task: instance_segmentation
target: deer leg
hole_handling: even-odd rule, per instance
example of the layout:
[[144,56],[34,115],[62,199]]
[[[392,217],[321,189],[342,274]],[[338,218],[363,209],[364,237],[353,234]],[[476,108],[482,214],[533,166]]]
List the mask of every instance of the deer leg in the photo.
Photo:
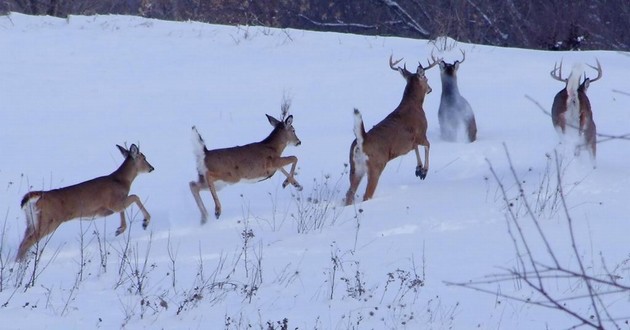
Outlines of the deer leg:
[[16,261],[23,261],[25,258],[26,254],[32,246],[38,239],[35,232],[31,230],[30,233],[27,227],[27,231],[26,231],[23,239],[20,244],[16,258]]
[[558,115],[558,127],[560,128],[560,132],[563,134],[565,133],[566,123],[565,115],[566,114],[562,113]]
[[24,260],[27,252],[34,243],[34,236],[35,226],[39,224],[39,218],[40,216],[35,213],[33,208],[29,208],[26,214],[26,224],[27,226],[24,233],[24,236],[20,244],[16,258],[16,262]]
[[[279,169],[287,178],[283,183],[282,186],[284,188],[290,183],[298,190],[302,191],[302,187],[294,178],[294,174],[298,159],[294,156],[289,156],[287,157],[281,157],[274,161],[273,166]],[[283,167],[289,164],[293,164],[292,165],[289,173]]]
[[594,143],[591,144],[590,153],[590,157],[593,168],[594,169],[597,167],[596,162],[596,144]]
[[586,113],[585,115],[584,111],[580,111],[579,118],[579,135],[584,135],[586,128]]
[[191,181],[189,184],[191,192],[197,204],[197,205],[201,212],[202,216],[201,220],[201,224],[207,223],[208,212],[200,197],[200,190],[204,189],[208,189],[205,179],[201,176],[198,182]]
[[283,183],[282,185],[284,189],[290,182],[298,191],[300,191],[304,188],[293,178],[293,174],[291,174],[293,171],[294,166],[295,168],[295,163],[292,167],[292,169],[291,173],[290,173],[283,169],[285,168],[279,168],[282,173],[287,177]]
[[355,198],[358,187],[367,171],[368,167],[367,162],[368,157],[361,148],[357,148],[357,144],[356,140],[351,144],[349,156],[350,172],[349,174],[350,186],[346,194],[345,203],[346,205],[350,205],[354,203],[354,198]]
[[215,205],[215,215],[217,219],[220,217],[221,211],[221,204],[218,197],[215,185],[214,184],[214,180],[208,175],[206,175],[206,182],[209,189],[213,198]]
[[[430,156],[429,158],[430,150],[430,144],[427,140],[425,146],[424,144],[425,158],[425,167],[424,174],[425,172],[425,177],[428,172],[429,166],[429,162]],[[422,179],[424,179],[423,177]]]
[[350,205],[354,203],[354,199],[356,192],[357,189],[363,177],[363,173],[357,173],[353,165],[352,164],[349,177],[350,181],[350,186],[346,194],[345,203],[346,205]]
[[[150,221],[151,216],[150,215],[141,202],[138,196],[136,195],[129,195],[125,200],[123,208],[120,212],[123,213],[125,209],[131,205],[133,203],[135,203],[139,209],[140,209],[143,214],[144,217],[142,225],[143,229],[147,228]],[[123,224],[124,219],[125,218],[121,217],[121,227],[122,229],[124,222]],[[123,228],[121,232],[125,230]],[[125,226],[126,228],[126,223]]]
[[591,135],[589,140],[590,150],[591,161],[592,161],[594,166],[593,166],[595,169],[596,151],[596,141],[595,132],[590,132],[592,133],[588,135]]
[[468,134],[469,142],[474,142],[476,139],[477,131],[476,122],[474,117],[472,117],[472,118],[468,124]]
[[58,228],[61,223],[60,221],[55,221],[55,219],[48,219],[44,222],[41,222],[41,217],[37,223],[37,228],[32,227],[28,227],[25,232],[25,236],[20,244],[16,258],[16,261],[21,261],[25,259],[27,253],[33,245],[37,244],[42,238],[48,235],[52,232]]
[[421,181],[425,179],[428,172],[429,164],[429,142],[425,140],[425,144],[423,144],[425,151],[425,163],[423,167],[419,151],[417,144],[414,149],[417,159],[417,165],[415,175],[421,179]]
[[385,166],[368,166],[368,178],[366,190],[363,199],[363,201],[370,200],[373,196],[378,183],[379,179],[384,167]]
[[119,211],[120,217],[120,225],[117,229],[115,233],[116,236],[120,235],[122,233],[126,230],[127,224],[126,226],[126,221],[125,217],[124,210],[120,212]]

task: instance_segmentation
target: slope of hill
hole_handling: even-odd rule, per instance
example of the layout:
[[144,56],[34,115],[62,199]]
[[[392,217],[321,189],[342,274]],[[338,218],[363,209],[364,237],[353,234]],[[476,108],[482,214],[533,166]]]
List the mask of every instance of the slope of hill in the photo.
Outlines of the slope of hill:
[[[593,169],[585,154],[574,158],[572,149],[560,147],[550,119],[527,95],[547,109],[562,85],[548,76],[555,62],[602,62],[604,76],[588,90],[599,132],[617,135],[630,131],[629,55],[617,52],[546,52],[449,42],[446,50],[429,41],[275,29],[167,22],[127,16],[72,16],[67,19],[12,14],[0,17],[0,72],[3,102],[0,114],[0,204],[5,214],[0,254],[0,313],[4,323],[19,328],[129,328],[304,328],[335,329],[358,328],[497,329],[568,328],[581,322],[560,309],[535,305],[544,298],[508,272],[527,272],[516,253],[543,263],[553,263],[519,192],[519,182],[556,259],[565,268],[578,271],[581,261],[589,277],[614,278],[628,287],[628,197],[630,193],[630,144],[617,138],[598,144],[597,169]],[[415,157],[411,154],[392,161],[385,170],[373,200],[344,208],[342,198],[348,187],[348,148],[354,138],[352,108],[361,109],[367,127],[372,127],[398,105],[405,81],[388,67],[388,56],[404,57],[409,69],[434,53],[450,61],[460,58],[459,48],[467,52],[459,73],[459,88],[475,110],[479,140],[469,145],[440,141],[437,114],[441,89],[438,69],[426,72],[433,91],[423,104],[429,123],[431,162],[426,181],[414,177]],[[18,202],[27,191],[62,187],[112,172],[122,160],[114,144],[137,143],[156,170],[138,177],[132,187],[153,217],[147,231],[143,231],[137,209],[129,208],[127,233],[115,238],[118,216],[66,223],[50,238],[39,262],[18,265],[12,261],[26,224]],[[295,127],[303,145],[284,151],[299,158],[297,178],[305,190],[282,189],[280,174],[260,183],[229,186],[219,191],[224,213],[201,227],[198,212],[187,183],[197,177],[189,133],[195,124],[211,149],[239,145],[263,139],[271,131],[264,114],[279,115],[283,94],[291,97]],[[590,318],[614,318],[624,326],[628,316],[628,290],[600,296],[610,315],[595,315],[590,299],[567,299],[585,294],[584,280],[545,273],[545,289],[568,309]],[[577,244],[574,250],[556,182],[555,149],[559,152],[563,189]],[[514,230],[517,222],[529,243],[527,255]],[[488,281],[475,286],[491,293],[446,284]],[[208,192],[201,195],[208,208],[213,206]],[[609,290],[602,283],[590,282],[596,290]],[[510,221],[508,209],[512,210],[516,221]]]

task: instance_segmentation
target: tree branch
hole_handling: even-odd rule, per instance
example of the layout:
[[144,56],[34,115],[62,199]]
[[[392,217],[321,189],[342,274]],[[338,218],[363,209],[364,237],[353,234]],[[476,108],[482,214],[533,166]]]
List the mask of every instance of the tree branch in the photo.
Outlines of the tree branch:
[[425,37],[429,37],[430,34],[429,31],[422,27],[419,23],[415,21],[409,13],[399,5],[396,1],[392,0],[381,0],[381,2],[392,9],[398,16],[402,18],[404,23],[418,33]]
[[333,23],[317,22],[302,14],[297,15],[304,19],[317,26],[324,27],[350,27],[368,29],[377,29],[377,26],[373,25],[369,25],[356,23],[347,23],[343,22]]

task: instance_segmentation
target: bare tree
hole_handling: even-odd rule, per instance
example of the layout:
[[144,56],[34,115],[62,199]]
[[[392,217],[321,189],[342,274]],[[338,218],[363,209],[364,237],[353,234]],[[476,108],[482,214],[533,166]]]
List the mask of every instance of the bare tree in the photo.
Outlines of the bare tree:
[[[616,303],[623,303],[621,297],[626,297],[630,291],[630,283],[623,283],[623,277],[610,270],[602,256],[601,270],[590,269],[585,266],[577,238],[572,215],[570,214],[563,183],[561,158],[556,152],[554,155],[556,187],[551,193],[556,195],[560,202],[559,206],[564,215],[569,243],[568,248],[572,251],[571,262],[578,264],[572,267],[568,262],[557,257],[557,252],[552,245],[522,184],[522,180],[513,165],[508,149],[504,144],[505,153],[510,167],[511,182],[504,182],[489,161],[487,160],[492,176],[497,184],[505,206],[508,232],[514,248],[516,264],[510,268],[504,268],[502,273],[489,275],[484,280],[448,284],[470,289],[526,304],[553,310],[568,317],[576,322],[571,328],[586,326],[595,329],[604,329],[610,327],[620,329],[620,324],[629,322],[630,315],[614,315],[609,308]],[[495,291],[489,288],[505,282],[512,283],[522,283],[534,292],[533,296],[529,297]],[[526,210],[525,217],[521,217],[515,210],[514,201],[516,197]],[[567,280],[572,283],[571,287],[557,289],[560,279]],[[511,198],[508,186],[514,186],[517,190],[515,198]],[[543,252],[537,252],[533,247],[537,244],[543,244]]]
[[189,0],[4,0],[0,2],[0,14],[12,11],[35,15],[50,15],[62,17],[72,14],[128,14],[160,19],[181,20],[193,20],[214,23],[237,25],[258,25],[270,27],[306,29],[376,35],[391,35],[415,38],[431,38],[446,36],[465,42],[504,46],[555,50],[608,49],[627,51],[630,47],[630,10],[626,0],[593,1],[587,0],[566,1],[558,0],[446,0],[437,2],[422,0],[380,0],[358,1],[334,0],[277,0],[272,2],[232,0],[211,1]]

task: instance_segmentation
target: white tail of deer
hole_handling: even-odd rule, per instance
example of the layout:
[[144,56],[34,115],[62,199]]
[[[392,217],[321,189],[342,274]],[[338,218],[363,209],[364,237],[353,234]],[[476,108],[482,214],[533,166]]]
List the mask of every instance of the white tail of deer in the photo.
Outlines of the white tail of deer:
[[439,60],[441,75],[442,88],[441,99],[438,114],[441,136],[443,140],[453,142],[463,140],[467,142],[472,142],[476,140],[477,130],[475,117],[471,107],[467,100],[460,94],[457,81],[457,73],[460,64],[465,61],[465,52],[461,50],[463,57],[461,61],[457,60],[452,64],[447,63],[443,60]]
[[[286,116],[288,111],[288,103],[284,102],[283,107],[283,119],[279,120],[267,114],[268,121],[274,128],[267,138],[262,141],[241,146],[221,149],[208,150],[196,127],[192,126],[193,140],[197,162],[198,180],[190,182],[190,188],[193,196],[201,212],[202,218],[202,224],[207,221],[208,213],[200,197],[200,190],[210,190],[215,204],[215,215],[218,220],[221,213],[221,205],[217,193],[219,183],[228,184],[233,184],[243,181],[255,182],[267,179],[274,175],[279,170],[287,177],[282,185],[284,189],[289,183],[299,190],[303,189],[294,177],[295,170],[298,159],[294,156],[282,156],[283,150],[290,144],[296,146],[301,144],[292,125],[293,115]],[[292,165],[288,173],[283,167],[288,165]]]
[[[355,108],[354,113],[355,119],[354,130],[356,138],[351,145],[349,158],[350,166],[350,187],[345,197],[346,206],[354,202],[356,191],[364,175],[368,175],[368,181],[363,201],[372,198],[382,172],[389,161],[414,149],[417,159],[416,176],[425,179],[429,166],[429,152],[430,144],[426,136],[427,122],[423,107],[425,95],[431,92],[431,88],[425,75],[425,71],[438,64],[434,57],[427,67],[418,66],[416,73],[411,73],[404,67],[395,67],[402,59],[394,62],[390,56],[389,63],[391,69],[399,72],[406,81],[406,85],[401,102],[396,109],[366,133],[360,112]],[[420,145],[424,146],[425,156],[425,162],[423,166],[418,147]]]
[[62,223],[76,218],[89,219],[106,216],[116,213],[120,214],[120,227],[115,231],[118,236],[126,230],[126,223],[124,210],[134,202],[145,216],[142,225],[145,230],[150,222],[150,215],[136,195],[129,195],[131,184],[139,173],[146,173],[154,170],[134,143],[128,150],[118,145],[117,146],[125,159],[119,168],[110,174],[74,185],[48,191],[30,191],[23,197],[21,205],[26,215],[27,227],[17,255],[17,260],[23,260],[31,247],[41,239],[56,230]]
[[597,66],[587,65],[597,71],[597,78],[591,79],[585,76],[581,84],[580,81],[582,74],[581,66],[576,64],[568,78],[562,78],[562,62],[558,65],[554,65],[554,69],[550,72],[551,78],[565,83],[565,88],[558,92],[554,98],[552,109],[552,122],[557,131],[562,135],[566,135],[568,131],[576,131],[580,141],[576,149],[577,154],[582,147],[588,149],[592,161],[594,162],[596,157],[596,126],[594,121],[590,102],[586,93],[590,83],[599,80],[602,76],[602,71],[601,64],[596,60]]

